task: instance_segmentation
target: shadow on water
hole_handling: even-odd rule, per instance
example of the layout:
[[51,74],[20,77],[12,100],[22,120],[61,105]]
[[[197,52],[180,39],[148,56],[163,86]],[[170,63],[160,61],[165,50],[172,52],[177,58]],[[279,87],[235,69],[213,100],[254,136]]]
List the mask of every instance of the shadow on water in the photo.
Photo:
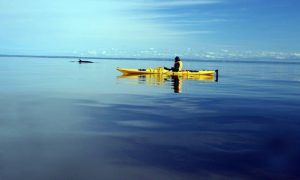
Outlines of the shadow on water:
[[213,82],[218,82],[218,72],[216,76],[212,75],[187,75],[183,76],[159,74],[153,74],[133,75],[123,75],[116,77],[119,79],[125,79],[130,80],[137,83],[138,84],[146,84],[152,86],[162,86],[171,87],[174,91],[174,93],[181,93],[182,91],[183,85],[183,81],[192,81]]

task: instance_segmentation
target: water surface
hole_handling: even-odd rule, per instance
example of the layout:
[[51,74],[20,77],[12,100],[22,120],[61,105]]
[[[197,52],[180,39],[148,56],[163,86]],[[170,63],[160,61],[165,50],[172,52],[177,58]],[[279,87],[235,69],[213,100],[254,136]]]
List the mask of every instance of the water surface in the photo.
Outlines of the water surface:
[[219,80],[202,80],[180,79],[180,90],[176,89],[176,81],[169,77],[144,77],[122,78],[116,67],[142,68],[172,65],[172,61],[143,60],[96,60],[91,64],[79,64],[69,59],[8,58],[2,57],[0,61],[0,179],[63,179],[232,179],[298,179],[300,175],[298,171],[300,147],[299,119],[300,91],[300,63],[281,62],[221,61],[185,61],[184,66],[188,69],[219,69]]

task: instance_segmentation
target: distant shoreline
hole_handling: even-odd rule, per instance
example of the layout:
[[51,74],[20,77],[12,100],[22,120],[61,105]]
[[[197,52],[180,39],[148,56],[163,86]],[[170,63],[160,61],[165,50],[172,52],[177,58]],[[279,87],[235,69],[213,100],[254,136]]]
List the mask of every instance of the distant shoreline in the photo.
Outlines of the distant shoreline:
[[[0,54],[0,57],[11,57],[36,58],[51,58],[56,59],[60,58],[67,59],[82,59],[107,60],[147,60],[166,61],[173,60],[173,57],[167,58],[162,58],[152,57],[154,58],[148,57],[111,57],[100,57],[82,56],[77,56],[59,55],[20,55],[4,54]],[[188,59],[194,61],[197,59]]]
[[[82,56],[54,55],[20,55],[4,54],[0,54],[0,57],[6,57],[11,58],[9,57],[24,58],[45,58],[60,59],[58,58],[67,59],[81,59],[100,60],[144,60],[165,61],[172,61],[173,57],[168,58],[146,57],[100,57]],[[294,58],[288,59],[282,59],[262,58],[253,59],[251,58],[244,58],[220,59],[201,59],[187,58],[183,58],[185,62],[186,61],[205,62],[226,62],[247,63],[253,63],[251,62],[260,63],[264,63],[268,64],[270,63],[291,64],[300,64],[300,59],[292,59]]]
[[18,55],[4,54],[0,54],[0,57],[20,57],[37,58],[56,58],[73,59],[105,59],[120,60],[118,59],[127,60],[131,60],[148,59],[152,59],[163,60],[167,58],[129,58],[113,57],[98,57],[82,56],[66,56],[46,55]]

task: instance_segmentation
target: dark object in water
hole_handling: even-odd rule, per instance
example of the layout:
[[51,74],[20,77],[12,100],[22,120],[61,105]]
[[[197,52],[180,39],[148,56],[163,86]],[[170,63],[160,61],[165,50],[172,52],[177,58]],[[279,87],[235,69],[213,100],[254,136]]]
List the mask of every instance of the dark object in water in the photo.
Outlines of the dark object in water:
[[216,77],[215,75],[216,79],[215,77],[215,82],[218,82],[219,70],[217,68],[215,71]]
[[79,59],[78,63],[95,63],[91,61],[87,61]]

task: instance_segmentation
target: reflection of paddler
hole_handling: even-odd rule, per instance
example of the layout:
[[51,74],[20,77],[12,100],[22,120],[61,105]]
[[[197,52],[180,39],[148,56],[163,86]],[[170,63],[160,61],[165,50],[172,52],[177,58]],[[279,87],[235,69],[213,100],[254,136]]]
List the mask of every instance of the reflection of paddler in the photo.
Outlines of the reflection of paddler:
[[177,76],[172,76],[173,86],[174,92],[177,93],[181,93],[182,89],[182,83],[181,79]]

